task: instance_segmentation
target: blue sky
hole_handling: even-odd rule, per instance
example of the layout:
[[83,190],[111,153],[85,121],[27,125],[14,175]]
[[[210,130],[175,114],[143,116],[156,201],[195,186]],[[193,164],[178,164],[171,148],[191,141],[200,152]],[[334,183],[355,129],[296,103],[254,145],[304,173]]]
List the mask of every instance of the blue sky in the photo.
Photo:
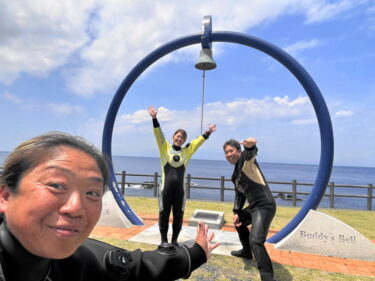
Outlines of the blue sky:
[[[320,89],[327,104],[332,120],[335,142],[335,165],[362,166],[375,167],[375,47],[375,1],[359,0],[326,1],[322,0],[238,1],[229,0],[211,1],[146,1],[85,0],[45,1],[14,0],[0,2],[0,128],[2,133],[0,151],[9,151],[22,141],[42,133],[57,130],[82,136],[100,147],[104,120],[115,92],[130,70],[144,57],[159,46],[180,37],[200,32],[203,15],[213,15],[213,31],[236,31],[261,38],[287,51],[308,71]],[[254,49],[231,43],[213,43],[213,52],[218,68],[206,73],[204,116],[204,127],[213,122],[219,128],[194,156],[199,159],[223,159],[222,143],[229,138],[242,139],[252,135],[257,138],[259,147],[258,160],[269,162],[319,164],[320,138],[316,116],[308,96],[295,78],[275,60]],[[173,52],[155,63],[136,80],[123,100],[116,119],[112,145],[113,155],[146,156],[158,156],[150,119],[146,109],[150,104],[159,109],[159,120],[168,139],[174,130],[181,127],[187,130],[189,140],[200,134],[202,86],[202,73],[193,67],[199,55],[199,44]]]

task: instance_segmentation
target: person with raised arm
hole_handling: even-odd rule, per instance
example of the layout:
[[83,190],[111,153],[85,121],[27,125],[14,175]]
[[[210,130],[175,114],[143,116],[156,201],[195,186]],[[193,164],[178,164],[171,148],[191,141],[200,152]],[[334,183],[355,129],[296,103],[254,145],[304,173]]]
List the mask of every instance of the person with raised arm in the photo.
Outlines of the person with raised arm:
[[[225,142],[223,146],[224,153],[226,158],[229,163],[235,165],[232,177],[232,181],[235,187],[235,197],[233,211],[233,222],[239,236],[240,241],[242,245],[242,249],[230,252],[234,256],[248,259],[252,259],[254,253],[260,275],[262,281],[270,281],[274,280],[274,274],[271,260],[264,245],[272,221],[275,215],[276,209],[276,204],[265,178],[257,162],[256,157],[258,149],[256,145],[257,139],[250,137],[241,142],[231,139]],[[249,205],[244,208],[246,200]],[[251,231],[247,228],[251,224]],[[240,148],[243,144],[243,150]]]
[[157,118],[157,111],[152,105],[147,109],[153,121],[153,129],[159,151],[162,170],[162,177],[159,189],[159,228],[161,239],[161,244],[168,243],[168,237],[169,217],[172,209],[173,214],[172,235],[171,243],[178,246],[178,237],[182,227],[186,198],[185,173],[190,159],[197,150],[209,137],[216,129],[216,125],[210,124],[208,130],[183,147],[187,139],[187,134],[185,130],[181,129],[176,130],[172,137],[172,145],[165,138]]

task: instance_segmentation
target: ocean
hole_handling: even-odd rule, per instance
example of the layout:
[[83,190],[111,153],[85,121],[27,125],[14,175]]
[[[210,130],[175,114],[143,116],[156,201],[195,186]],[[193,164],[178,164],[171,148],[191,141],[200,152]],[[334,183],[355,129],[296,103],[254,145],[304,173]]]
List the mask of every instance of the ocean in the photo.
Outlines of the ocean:
[[[290,182],[295,179],[299,183],[309,183],[314,184],[318,169],[317,165],[274,163],[264,163],[260,162],[259,164],[267,180],[267,181]],[[334,166],[331,175],[330,182],[341,185],[367,186],[370,184],[375,185],[375,168],[371,167],[358,167]],[[132,174],[153,174],[156,172],[160,174],[160,162],[158,157],[143,157],[113,156],[114,170],[119,173],[122,171]],[[229,180],[231,176],[234,167],[225,160],[206,160],[192,159],[189,164],[187,173],[194,177],[220,178],[222,176]],[[363,210],[367,208],[367,198],[360,198],[336,197],[334,202],[335,208],[354,209],[361,209]],[[190,193],[191,199],[212,200],[219,200],[219,190],[197,189],[192,188]],[[349,195],[367,195],[367,189],[336,187],[335,194]],[[135,196],[153,196],[153,190],[141,188],[126,188],[126,195]],[[270,184],[271,191],[291,191],[291,185]],[[219,187],[220,182],[217,182],[194,179],[193,184]],[[140,177],[128,177],[127,181],[141,182],[154,180],[152,178]],[[233,202],[234,196],[234,190],[225,191],[225,201]],[[297,192],[310,192],[313,187],[297,185]],[[291,201],[285,200],[280,198],[276,198],[277,205],[291,206]],[[302,206],[308,195],[298,195],[297,206]],[[319,206],[325,208],[329,207],[329,198],[324,196]],[[8,152],[0,152],[0,166],[1,166]],[[225,182],[225,188],[232,188],[233,186],[231,182]],[[373,199],[373,209],[375,209],[375,200]],[[327,189],[326,194],[330,191]]]

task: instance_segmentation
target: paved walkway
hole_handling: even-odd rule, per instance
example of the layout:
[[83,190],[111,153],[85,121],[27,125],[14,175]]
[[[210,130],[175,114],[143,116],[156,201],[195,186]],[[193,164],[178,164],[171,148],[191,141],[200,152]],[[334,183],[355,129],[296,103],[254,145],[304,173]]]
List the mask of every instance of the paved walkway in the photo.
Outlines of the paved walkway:
[[[275,249],[272,244],[266,244],[267,249],[273,262],[300,267],[323,270],[324,271],[373,277],[375,278],[375,262],[364,261],[360,260],[352,260],[343,258],[331,257],[295,252],[284,250]],[[128,228],[119,228],[103,226],[96,226],[91,236],[94,237],[105,237],[142,242],[158,245],[160,241],[157,223],[157,217],[152,215],[147,215],[137,214],[141,217],[145,224],[144,226],[135,226]],[[230,255],[230,250],[236,249],[240,249],[240,244],[236,247],[230,242],[231,246],[226,245],[225,240],[229,239],[232,241],[238,237],[233,226],[226,223],[216,234],[217,241],[224,241],[223,245],[216,249],[213,253],[216,254]],[[192,227],[187,226],[188,221],[184,221],[184,226],[178,241],[186,241],[186,244],[193,243],[193,238],[196,232],[191,230]],[[271,230],[270,235],[276,232]]]

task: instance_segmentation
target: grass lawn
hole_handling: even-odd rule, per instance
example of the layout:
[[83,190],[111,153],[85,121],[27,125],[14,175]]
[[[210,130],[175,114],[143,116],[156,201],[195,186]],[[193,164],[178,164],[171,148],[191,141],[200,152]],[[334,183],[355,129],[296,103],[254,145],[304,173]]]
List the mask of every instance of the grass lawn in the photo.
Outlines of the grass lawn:
[[[318,209],[318,211],[325,213],[342,221],[352,227],[371,240],[375,240],[375,211],[365,211],[342,209]],[[204,209],[224,212],[224,218],[226,222],[231,223],[232,221],[232,214],[233,204],[226,202],[207,201],[191,200],[187,200],[185,210],[184,218],[188,220],[196,209]],[[125,198],[135,212],[141,214],[158,214],[157,198],[132,197],[130,196]],[[292,207],[278,206],[277,209],[276,215],[271,225],[271,229],[279,230],[284,226],[297,214],[301,207]]]
[[[226,280],[231,281],[249,280],[260,281],[258,270],[254,261],[246,261],[230,256],[212,255],[208,262],[194,272],[188,280],[196,281],[200,280],[211,281],[222,281]],[[274,263],[275,276],[281,281],[300,281],[332,280],[355,281],[375,280],[374,278],[343,274],[296,267]],[[371,240],[375,240],[375,211],[365,211],[334,209],[319,209],[319,210],[344,222],[358,231]],[[187,200],[184,219],[190,218],[195,209],[202,209],[224,211],[225,215],[225,221],[230,223],[232,219],[232,203],[200,201],[196,200]],[[136,213],[143,214],[158,214],[157,198],[129,197],[125,198]],[[278,206],[277,213],[271,226],[272,229],[279,230],[291,220],[298,212],[300,208]],[[139,248],[143,250],[155,250],[155,245],[146,244],[114,239],[100,239],[106,242],[130,250],[134,250]]]

